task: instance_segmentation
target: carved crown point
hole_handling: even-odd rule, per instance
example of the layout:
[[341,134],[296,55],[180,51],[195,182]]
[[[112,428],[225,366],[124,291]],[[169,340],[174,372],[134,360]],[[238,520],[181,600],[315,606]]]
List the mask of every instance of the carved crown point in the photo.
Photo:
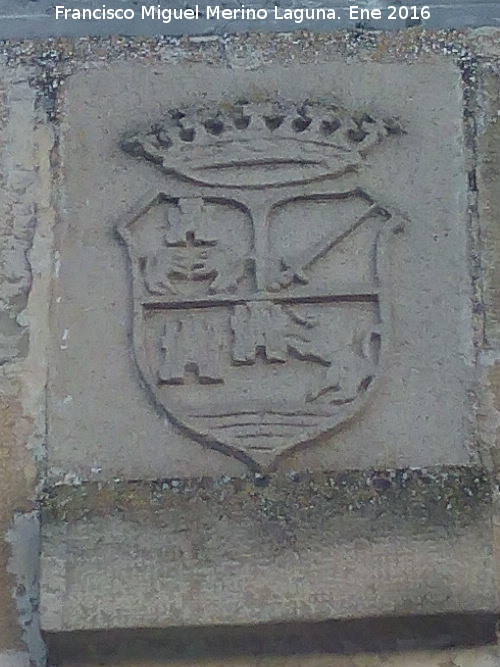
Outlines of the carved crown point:
[[[164,120],[149,131],[123,139],[121,146],[129,154],[147,159],[162,169],[202,183],[251,187],[264,184],[275,185],[290,181],[303,182],[327,176],[336,176],[357,165],[369,149],[389,135],[402,131],[395,121],[382,121],[367,113],[352,113],[342,107],[309,100],[300,104],[286,103],[256,103],[242,102],[198,109],[189,108],[172,110]],[[270,178],[269,167],[275,167]],[[242,178],[242,170],[247,172],[246,178]]]

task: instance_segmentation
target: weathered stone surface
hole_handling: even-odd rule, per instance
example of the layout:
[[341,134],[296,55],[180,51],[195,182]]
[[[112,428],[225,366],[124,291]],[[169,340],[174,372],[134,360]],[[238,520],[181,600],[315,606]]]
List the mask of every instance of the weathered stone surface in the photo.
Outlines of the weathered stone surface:
[[[42,457],[41,443],[44,435],[43,393],[46,381],[45,326],[48,309],[48,291],[50,255],[46,247],[51,234],[49,154],[53,144],[50,132],[41,122],[35,106],[36,94],[29,82],[32,72],[22,67],[1,72],[1,93],[0,208],[2,215],[0,230],[0,280],[2,284],[0,302],[0,608],[0,664],[13,665],[27,664],[28,657],[20,651],[28,646],[34,661],[44,658],[36,615],[39,523],[35,510],[36,488],[36,460]],[[33,531],[22,530],[26,525],[25,518],[34,528],[36,542],[32,540]],[[28,325],[35,319],[38,328],[28,335]]]
[[[75,75],[66,83],[61,143],[62,178],[52,319],[53,340],[49,394],[49,461],[52,477],[81,476],[149,478],[244,472],[245,465],[294,469],[449,464],[467,463],[471,457],[467,399],[472,379],[471,300],[467,245],[466,173],[463,149],[460,73],[447,63],[406,65],[334,62],[293,68],[274,63],[254,71],[199,66],[121,65]],[[160,126],[171,109],[183,110],[187,117]],[[322,164],[313,148],[320,137],[329,154]],[[114,234],[115,223],[129,248],[130,262]],[[295,150],[306,150],[309,162],[297,160]],[[322,99],[300,108],[321,89]],[[384,86],[398,90],[398,96],[385,96]],[[327,107],[340,101],[349,112]]]
[[490,610],[497,607],[492,547],[490,481],[479,469],[447,469],[416,473],[409,470],[387,476],[352,473],[274,477],[265,485],[256,485],[254,478],[135,484],[86,485],[76,490],[55,489],[47,499],[44,514],[45,535],[42,562],[42,620],[44,629],[52,632],[88,629],[239,624],[398,615]]
[[481,113],[479,117],[478,138],[478,210],[483,248],[481,260],[484,270],[484,288],[485,318],[484,333],[486,345],[491,348],[498,348],[500,341],[500,267],[499,263],[500,245],[498,218],[500,207],[500,197],[498,185],[500,178],[500,105],[499,101],[500,89],[500,73],[484,68],[480,91]]
[[15,651],[7,651],[0,654],[0,665],[3,667],[29,667],[29,654]]

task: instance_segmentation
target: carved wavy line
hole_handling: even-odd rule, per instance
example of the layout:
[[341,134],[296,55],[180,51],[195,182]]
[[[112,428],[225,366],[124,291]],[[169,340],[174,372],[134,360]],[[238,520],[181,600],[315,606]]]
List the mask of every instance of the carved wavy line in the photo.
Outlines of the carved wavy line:
[[301,423],[293,422],[245,422],[244,423],[236,422],[229,424],[222,424],[216,427],[217,430],[222,429],[234,428],[238,427],[259,426],[280,426],[307,427],[313,427],[318,426],[316,422],[307,423],[299,422]]
[[216,419],[226,417],[255,416],[260,417],[264,417],[268,415],[278,415],[288,417],[300,417],[304,416],[325,417],[331,417],[331,412],[305,410],[299,411],[273,410],[260,411],[258,410],[239,410],[241,411],[234,412],[203,414],[192,414],[190,418]]
[[269,433],[265,433],[251,434],[236,434],[234,437],[237,439],[242,439],[271,437],[280,438],[287,437],[287,435],[295,435],[292,433],[278,433],[280,434],[273,433]]
[[269,446],[251,446],[247,447],[248,451],[275,451],[277,447]]
[[315,167],[320,166],[325,167],[323,161],[317,160],[291,159],[280,159],[276,160],[268,159],[256,159],[254,160],[236,160],[230,163],[224,162],[220,162],[212,164],[203,165],[196,167],[192,167],[192,171],[211,171],[216,170],[218,171],[244,167],[278,166],[289,166],[287,165],[311,166]]

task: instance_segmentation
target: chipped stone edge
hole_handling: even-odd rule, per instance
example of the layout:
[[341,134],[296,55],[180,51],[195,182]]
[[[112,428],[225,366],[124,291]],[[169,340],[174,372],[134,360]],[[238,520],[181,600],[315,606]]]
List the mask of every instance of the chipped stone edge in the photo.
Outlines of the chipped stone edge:
[[[33,232],[23,236],[26,278],[29,288],[25,308],[17,314],[18,324],[30,334],[27,356],[19,355],[2,366],[2,381],[13,386],[18,386],[23,418],[29,425],[29,433],[16,436],[17,447],[25,446],[36,470],[39,484],[44,474],[46,433],[45,394],[47,378],[47,348],[49,333],[49,311],[51,260],[55,217],[53,202],[51,157],[55,140],[54,130],[47,124],[46,117],[37,110],[36,93],[31,84],[33,73],[30,69],[17,67],[11,71],[7,81],[12,105],[7,123],[7,139],[13,153],[11,180],[13,188],[5,194],[15,202],[22,202],[22,213],[33,219]],[[40,633],[39,612],[39,580],[40,518],[38,509],[30,512],[15,514],[5,540],[10,544],[11,554],[7,570],[13,576],[14,584],[12,594],[17,606],[19,622],[32,665],[41,666],[46,664],[45,646]],[[32,180],[26,189],[20,192],[15,189],[16,168],[23,174],[28,170],[32,173]],[[34,480],[28,501],[35,501],[39,491]],[[22,106],[16,114],[16,102]],[[15,222],[19,224],[19,210]],[[18,150],[20,141],[23,148]]]
[[23,637],[31,659],[34,665],[45,665],[46,651],[40,630],[40,618],[38,612],[39,586],[39,566],[40,522],[38,512],[34,511],[30,513],[18,514],[14,519],[13,525],[7,535],[7,540],[11,545],[11,557],[8,564],[8,570],[16,579],[16,601],[19,617],[19,621],[23,630]]

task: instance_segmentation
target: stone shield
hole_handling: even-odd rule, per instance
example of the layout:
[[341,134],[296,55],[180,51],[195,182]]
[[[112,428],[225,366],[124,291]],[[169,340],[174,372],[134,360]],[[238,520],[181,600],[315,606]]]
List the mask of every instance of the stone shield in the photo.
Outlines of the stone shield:
[[[360,187],[345,187],[352,177],[339,181],[363,155],[332,140],[326,145],[323,131],[297,140],[297,129],[276,135],[270,122],[254,129],[252,149],[245,134],[238,144],[234,138],[219,140],[225,124],[212,121],[209,127],[216,130],[215,148],[205,134],[201,146],[191,146],[196,135],[180,128],[186,145],[179,148],[158,132],[155,148],[149,139],[139,142],[136,137],[123,145],[128,151],[154,161],[165,171],[185,177],[192,185],[147,195],[117,227],[128,249],[132,273],[134,313],[133,346],[140,373],[156,405],[199,442],[239,458],[255,469],[270,469],[285,450],[310,443],[340,427],[360,413],[378,383],[389,343],[389,235],[401,228],[401,218],[385,208]],[[361,131],[359,143],[367,142],[368,133]],[[185,170],[180,154],[187,149]],[[378,125],[371,119],[363,121],[378,129]],[[297,154],[297,142],[305,144]],[[323,179],[328,169],[332,179]]]

